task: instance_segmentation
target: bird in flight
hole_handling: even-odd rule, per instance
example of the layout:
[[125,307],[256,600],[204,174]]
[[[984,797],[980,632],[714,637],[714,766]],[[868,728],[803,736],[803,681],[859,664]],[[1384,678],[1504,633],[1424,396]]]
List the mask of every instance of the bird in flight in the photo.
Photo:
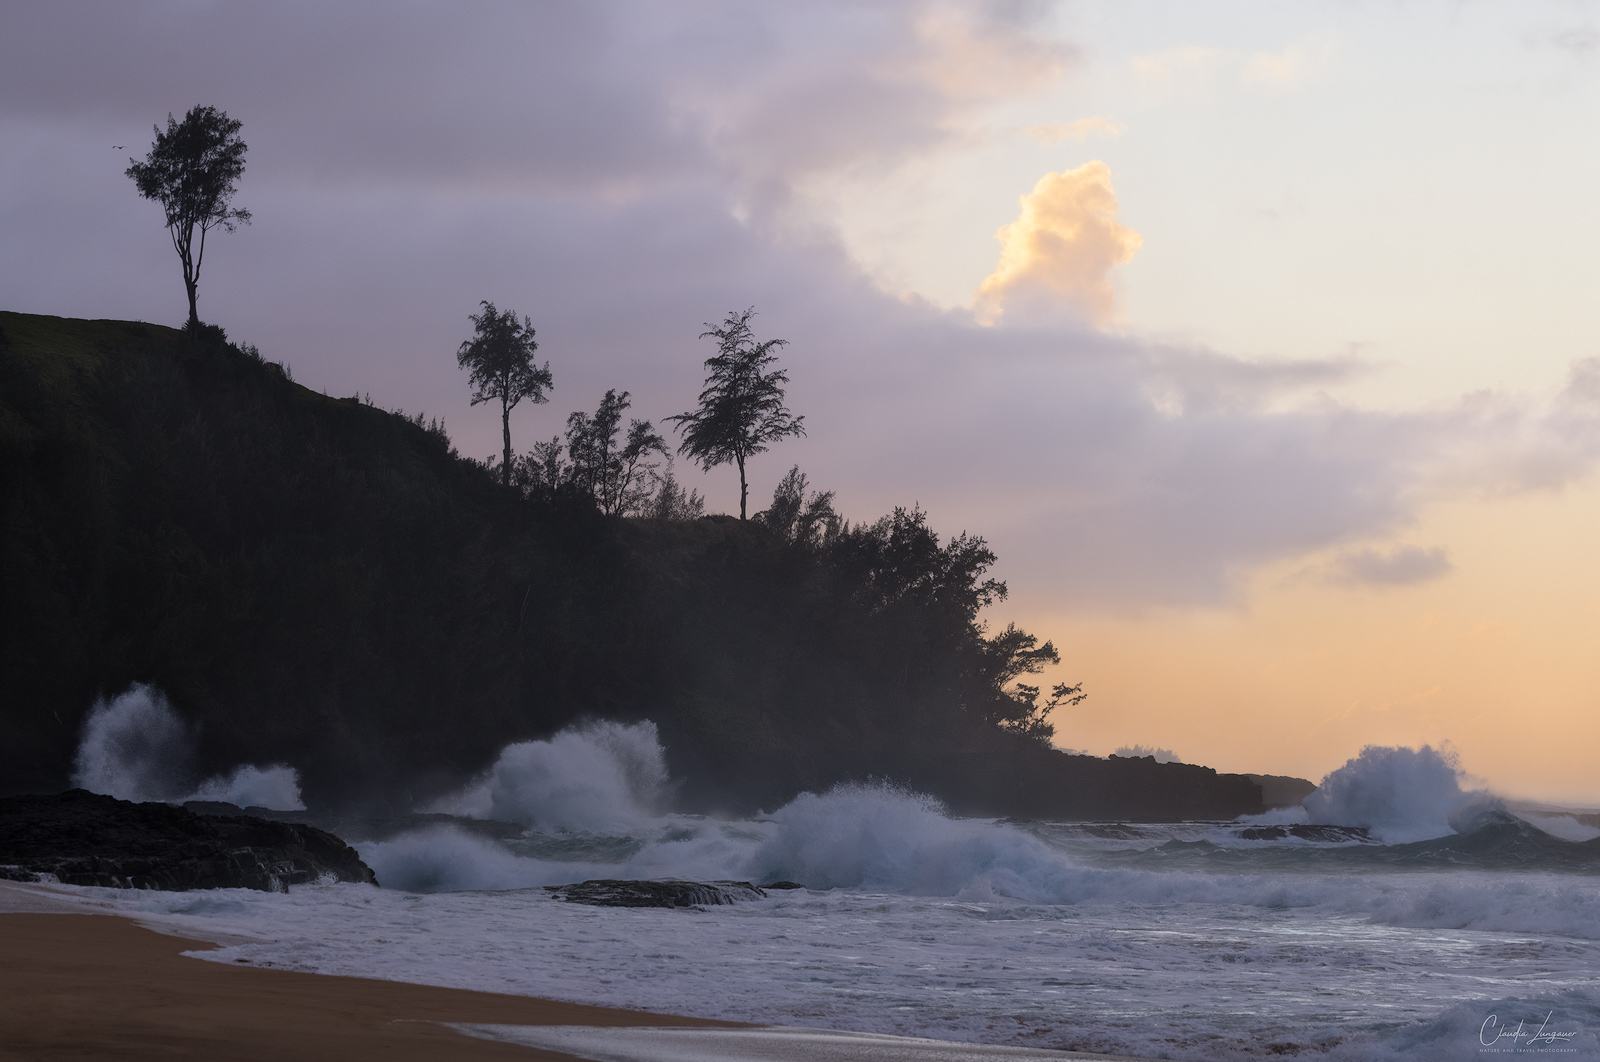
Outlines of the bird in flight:
[[112,145],[114,150],[124,150],[126,146],[122,145]]

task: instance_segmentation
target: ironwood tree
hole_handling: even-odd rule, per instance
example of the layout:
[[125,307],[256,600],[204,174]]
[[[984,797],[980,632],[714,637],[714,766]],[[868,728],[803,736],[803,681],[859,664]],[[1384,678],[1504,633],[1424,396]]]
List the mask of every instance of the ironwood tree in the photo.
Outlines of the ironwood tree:
[[804,435],[803,416],[795,416],[784,404],[787,376],[785,370],[768,368],[776,361],[776,350],[788,342],[777,338],[757,343],[749,321],[756,314],[753,308],[729,312],[721,326],[708,324],[700,337],[716,339],[718,353],[706,361],[707,377],[695,410],[664,419],[675,422],[683,438],[679,451],[697,460],[705,471],[727,462],[737,464],[740,480],[740,520],[746,520],[748,491],[746,463],[750,456],[766,451],[769,443],[791,435]]
[[501,466],[502,482],[509,486],[514,462],[509,425],[509,414],[524,398],[536,404],[548,401],[546,392],[554,386],[548,362],[540,367],[532,358],[538,347],[531,321],[526,316],[519,322],[513,310],[499,311],[492,302],[483,300],[480,314],[468,315],[475,327],[474,337],[462,343],[458,351],[458,367],[470,369],[470,381],[473,387],[472,405],[498,400],[502,407],[503,450]]
[[208,232],[219,227],[231,233],[239,223],[249,224],[250,211],[230,205],[244,168],[247,145],[238,137],[242,122],[211,106],[191,107],[180,124],[169,112],[166,132],[155,126],[156,138],[144,162],[131,159],[125,174],[134,180],[141,196],[162,203],[170,238],[181,261],[189,308],[188,327],[192,333],[198,331],[197,290]]
[[576,411],[569,416],[566,434],[572,480],[593,496],[600,510],[609,515],[622,515],[642,511],[651,494],[652,474],[659,464],[648,459],[652,453],[667,454],[666,442],[647,420],[631,419],[625,438],[620,438],[622,415],[631,405],[629,392],[607,391],[594,416]]

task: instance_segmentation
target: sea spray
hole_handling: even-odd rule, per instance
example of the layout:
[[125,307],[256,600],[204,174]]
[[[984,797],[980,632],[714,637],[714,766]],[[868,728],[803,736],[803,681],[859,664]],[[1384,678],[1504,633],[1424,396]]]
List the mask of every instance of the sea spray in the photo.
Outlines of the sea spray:
[[646,826],[656,813],[669,779],[655,723],[648,721],[630,725],[599,721],[564,730],[548,739],[508,745],[485,774],[459,794],[433,803],[428,810],[475,818],[515,822],[545,830],[623,833]]
[[73,786],[130,801],[161,801],[181,798],[192,787],[192,735],[159,690],[138,682],[116,698],[97,700],[84,722],[71,778]]
[[1425,745],[1420,748],[1366,746],[1359,755],[1326,776],[1317,789],[1302,801],[1312,823],[1365,827],[1386,843],[1397,844],[1445,836],[1455,831],[1455,826],[1478,810],[1499,804],[1486,790],[1463,791],[1460,785],[1463,775],[1454,752]]
[[277,810],[304,810],[297,771],[285,765],[257,766],[247,764],[195,784],[195,737],[158,689],[138,682],[112,700],[98,699],[85,720],[71,778],[73,786],[126,800],[179,803],[192,799],[229,802],[241,806],[257,806]]
[[263,767],[244,765],[229,773],[206,780],[187,799],[228,802],[241,807],[259,807],[275,810],[304,810],[304,805],[300,793],[298,771],[284,765],[274,765]]

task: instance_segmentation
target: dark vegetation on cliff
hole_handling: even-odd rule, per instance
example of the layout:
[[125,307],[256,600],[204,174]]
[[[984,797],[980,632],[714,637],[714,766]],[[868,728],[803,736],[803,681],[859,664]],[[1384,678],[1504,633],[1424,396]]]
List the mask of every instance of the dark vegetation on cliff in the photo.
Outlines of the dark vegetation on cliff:
[[1259,786],[1190,765],[1067,756],[1048,748],[1030,688],[1015,685],[1040,647],[1018,630],[985,635],[977,612],[996,595],[981,539],[940,540],[914,511],[833,535],[825,549],[806,535],[724,517],[678,520],[608,517],[577,491],[518,492],[453,451],[442,429],[350,399],[330,398],[295,384],[283,369],[210,333],[198,338],[161,326],[0,313],[0,786],[11,793],[65,788],[82,721],[94,700],[141,680],[159,687],[199,731],[201,770],[280,762],[298,767],[312,807],[403,809],[484,769],[506,742],[542,737],[583,718],[656,721],[686,808],[750,810],[846,779],[898,780],[941,796],[956,810],[1012,815],[1155,818],[1228,816],[1261,808]]

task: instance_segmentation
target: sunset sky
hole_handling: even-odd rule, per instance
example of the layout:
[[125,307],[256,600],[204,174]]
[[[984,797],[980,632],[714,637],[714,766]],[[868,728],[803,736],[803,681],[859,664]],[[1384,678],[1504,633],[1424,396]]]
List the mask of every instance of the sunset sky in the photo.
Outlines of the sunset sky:
[[[613,387],[633,392],[634,414],[656,420],[688,408],[702,383],[703,323],[753,304],[759,337],[784,337],[792,406],[810,429],[752,464],[754,502],[796,462],[856,520],[916,502],[942,531],[985,535],[1013,592],[991,615],[1053,639],[1091,699],[1057,718],[1059,744],[1102,754],[1122,744],[1160,745],[1218,769],[1321,776],[1369,744],[1453,743],[1466,770],[1510,796],[1600,802],[1600,207],[1600,5],[1590,3],[1360,2],[809,3],[272,3],[22,1],[0,11],[0,307],[26,312],[181,323],[187,304],[157,206],[139,199],[122,170],[149,149],[152,123],[207,102],[242,120],[250,152],[239,198],[255,222],[207,248],[199,312],[318,390],[442,417],[463,453],[498,451],[498,416],[469,402],[454,356],[481,298],[531,316],[556,380],[552,403],[515,413],[512,442],[524,450]],[[718,511],[738,511],[736,475],[680,467]]]

